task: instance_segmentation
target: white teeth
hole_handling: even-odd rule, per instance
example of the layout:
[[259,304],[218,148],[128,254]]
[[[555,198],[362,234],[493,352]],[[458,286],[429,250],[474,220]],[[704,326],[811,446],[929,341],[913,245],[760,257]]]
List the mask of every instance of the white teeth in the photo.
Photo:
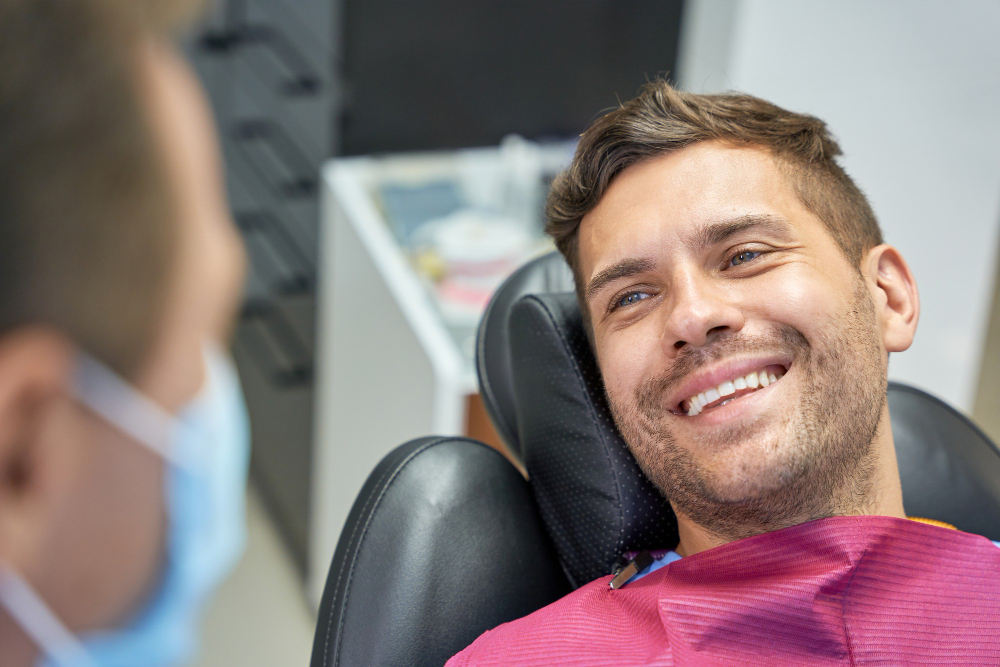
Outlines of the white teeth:
[[[778,380],[783,374],[770,373],[766,370],[761,370],[733,380],[721,383],[718,387],[709,389],[688,399],[689,403],[688,416],[695,416],[701,413],[706,405],[714,402],[723,397],[730,396],[744,389],[755,389],[759,387],[767,387]],[[730,402],[726,401],[722,404]]]

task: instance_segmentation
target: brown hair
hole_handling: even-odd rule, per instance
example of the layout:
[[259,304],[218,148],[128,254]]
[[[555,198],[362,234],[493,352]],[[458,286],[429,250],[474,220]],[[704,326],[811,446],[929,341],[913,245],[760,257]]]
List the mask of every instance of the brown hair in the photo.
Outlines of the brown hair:
[[[842,152],[824,122],[812,116],[790,112],[761,99],[745,94],[695,94],[678,91],[662,79],[645,84],[636,98],[599,118],[583,133],[570,167],[556,178],[551,187],[546,208],[547,230],[573,271],[580,296],[583,288],[578,255],[578,233],[582,218],[597,205],[616,176],[633,164],[703,141],[720,140],[737,145],[757,146],[771,152],[802,203],[825,224],[836,242],[851,262],[858,266],[865,251],[883,242],[879,225],[866,197],[834,159]],[[581,297],[581,308],[587,320],[587,311]]]
[[123,375],[132,376],[145,359],[159,324],[175,249],[176,217],[160,151],[140,95],[137,51],[143,38],[166,35],[193,10],[192,3],[147,3],[122,0],[3,0],[0,4],[0,335],[29,324],[54,326]]

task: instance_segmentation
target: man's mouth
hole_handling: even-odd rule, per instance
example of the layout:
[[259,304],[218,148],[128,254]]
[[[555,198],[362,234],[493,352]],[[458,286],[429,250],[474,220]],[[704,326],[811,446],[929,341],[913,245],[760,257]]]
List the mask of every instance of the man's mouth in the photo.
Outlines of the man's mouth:
[[788,370],[780,364],[772,364],[750,373],[727,380],[714,387],[705,390],[682,401],[677,407],[678,413],[694,417],[707,410],[711,410],[729,403],[743,396],[761,390],[778,381]]

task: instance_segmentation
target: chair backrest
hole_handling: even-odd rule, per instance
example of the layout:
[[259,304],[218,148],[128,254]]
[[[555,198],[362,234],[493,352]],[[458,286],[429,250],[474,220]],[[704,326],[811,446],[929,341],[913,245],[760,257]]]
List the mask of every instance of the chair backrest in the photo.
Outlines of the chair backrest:
[[[676,523],[667,503],[640,472],[609,417],[599,374],[583,329],[571,283],[558,282],[569,275],[560,257],[550,254],[522,268],[499,291],[480,332],[479,352],[496,359],[478,360],[485,400],[498,429],[522,457],[531,479],[527,482],[503,456],[482,444],[462,438],[422,438],[400,446],[379,463],[356,500],[338,542],[322,600],[313,651],[312,667],[362,664],[439,665],[486,630],[539,609],[583,583],[608,573],[613,561],[625,550],[671,547],[676,543]],[[1000,541],[1000,451],[969,420],[935,398],[915,388],[890,383],[888,398],[907,511],[912,515],[942,520],[968,531]]]
[[[522,267],[500,288],[480,331],[480,353],[491,354],[501,343],[509,348],[506,355],[479,365],[482,385],[492,389],[484,398],[489,413],[503,429],[514,433],[541,514],[571,583],[579,585],[606,573],[622,551],[671,546],[676,542],[676,522],[669,505],[640,471],[609,416],[601,379],[584,331],[575,294],[549,277],[553,275],[572,276],[560,255],[552,252]],[[925,391],[890,382],[888,397],[906,507],[910,514],[949,522],[964,530],[1000,540],[1000,450],[971,421]],[[538,284],[557,284],[554,290],[532,289]]]

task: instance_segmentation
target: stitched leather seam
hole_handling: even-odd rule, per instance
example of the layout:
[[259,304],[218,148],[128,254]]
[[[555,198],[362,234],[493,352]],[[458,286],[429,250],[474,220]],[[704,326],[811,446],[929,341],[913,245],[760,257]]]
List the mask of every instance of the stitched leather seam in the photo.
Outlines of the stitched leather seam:
[[[563,350],[570,362],[583,393],[584,397],[588,397],[586,401],[588,411],[593,425],[598,436],[616,487],[616,503],[619,514],[619,528],[617,541],[616,552],[620,553],[623,547],[624,519],[623,505],[621,501],[622,493],[619,479],[611,460],[610,454],[606,439],[599,425],[594,407],[589,399],[586,384],[582,376],[582,372],[560,327],[553,326]],[[524,297],[537,303],[554,326],[557,322],[555,317],[546,304],[534,295]]]
[[[482,445],[474,440],[458,437],[441,437],[428,442],[409,454],[396,466],[385,473],[379,480],[380,492],[366,503],[366,507],[361,516],[365,517],[363,529],[358,537],[357,543],[354,547],[349,567],[346,568],[349,573],[344,585],[344,595],[341,608],[337,634],[338,638],[337,645],[334,655],[334,664],[338,663],[341,644],[339,639],[343,630],[348,600],[356,562],[361,550],[361,545],[371,525],[373,518],[382,499],[387,492],[394,478],[398,476],[413,458],[431,447],[447,442],[462,441]],[[329,637],[333,619],[332,614],[327,628],[325,654],[329,646]],[[338,575],[337,591],[340,591],[340,582],[344,568]],[[361,522],[352,531],[351,543],[353,539]],[[324,662],[326,665],[326,658],[324,654]]]
[[[485,359],[485,343],[487,324],[490,320],[493,313],[495,300],[491,298],[480,324],[482,334],[477,336],[477,372],[481,391],[489,399],[483,402],[491,416],[495,416],[496,421],[500,422],[501,427],[505,431],[502,435],[506,438],[509,444],[516,444],[517,449],[521,451],[521,444],[512,425],[507,420],[500,409],[492,410],[490,406],[497,403],[496,394],[485,370],[485,361],[479,362]],[[524,455],[518,451],[519,457]]]
[[[332,628],[333,614],[331,614],[327,624],[324,645],[323,665],[335,664],[339,656],[340,644],[340,635],[338,631],[337,647],[334,653],[334,664],[328,661],[330,635]],[[356,552],[359,548],[359,543],[355,545],[355,537],[361,522],[355,524],[348,542],[347,551],[355,550],[355,555],[351,560],[352,567],[356,556]],[[384,488],[384,480],[395,471],[398,467],[389,467],[381,476],[375,488]],[[345,568],[341,568],[334,588],[333,599],[335,602],[339,594],[341,581]],[[373,495],[366,500],[360,516],[364,517],[368,514],[370,505],[377,496]],[[344,604],[341,602],[341,619],[344,613]],[[338,627],[342,627],[342,623]]]

